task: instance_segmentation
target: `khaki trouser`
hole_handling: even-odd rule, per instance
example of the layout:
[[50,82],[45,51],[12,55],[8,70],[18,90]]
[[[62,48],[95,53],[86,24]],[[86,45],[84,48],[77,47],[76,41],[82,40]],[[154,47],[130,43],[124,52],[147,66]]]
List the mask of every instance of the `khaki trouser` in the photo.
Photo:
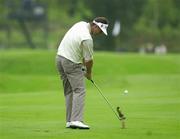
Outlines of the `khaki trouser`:
[[61,56],[56,56],[57,67],[60,74],[61,78],[63,82],[64,93],[66,104],[66,122],[75,121],[83,121],[83,113],[85,94],[85,87],[84,78],[84,74],[82,70],[82,64],[77,64]]

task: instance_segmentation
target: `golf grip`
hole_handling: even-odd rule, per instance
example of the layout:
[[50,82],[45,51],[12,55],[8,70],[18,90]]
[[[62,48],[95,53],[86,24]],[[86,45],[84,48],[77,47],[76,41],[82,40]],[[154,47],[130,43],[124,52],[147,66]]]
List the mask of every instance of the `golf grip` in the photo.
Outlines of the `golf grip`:
[[113,108],[112,104],[108,101],[108,99],[104,96],[99,88],[93,80],[92,79],[90,80],[97,89],[106,102],[108,105],[110,109],[111,109],[118,119],[118,120],[122,120],[121,119],[118,115]]

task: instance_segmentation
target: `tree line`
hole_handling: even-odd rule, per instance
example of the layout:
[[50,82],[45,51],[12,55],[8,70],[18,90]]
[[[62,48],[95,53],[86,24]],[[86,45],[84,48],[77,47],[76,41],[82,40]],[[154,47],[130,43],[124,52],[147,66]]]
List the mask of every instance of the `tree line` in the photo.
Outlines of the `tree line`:
[[[54,28],[54,34],[59,35],[61,38],[67,29],[74,23],[80,20],[90,21],[97,16],[104,16],[108,18],[110,22],[108,33],[109,33],[108,37],[100,36],[95,40],[97,44],[96,49],[100,50],[121,51],[138,51],[142,47],[146,47],[147,44],[152,44],[152,46],[163,45],[167,46],[168,50],[172,52],[180,52],[180,16],[180,0],[50,0],[33,0],[46,4],[48,8],[48,15],[50,27],[50,31]],[[120,21],[120,31],[119,35],[113,36],[112,31],[114,28],[114,24],[116,21]],[[1,9],[4,9],[5,12],[7,10],[1,4]],[[17,3],[22,0],[13,0]],[[5,0],[1,0],[1,3],[5,2]],[[52,38],[49,39],[54,41]],[[3,21],[1,19],[0,23]]]

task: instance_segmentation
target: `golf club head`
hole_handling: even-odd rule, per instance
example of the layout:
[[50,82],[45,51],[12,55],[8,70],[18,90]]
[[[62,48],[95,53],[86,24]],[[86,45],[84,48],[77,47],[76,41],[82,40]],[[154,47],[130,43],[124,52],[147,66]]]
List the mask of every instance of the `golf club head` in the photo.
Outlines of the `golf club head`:
[[119,118],[121,121],[122,129],[126,128],[125,127],[125,121],[126,117],[124,115],[120,110],[120,107],[116,107],[118,108],[116,109],[119,116]]
[[120,111],[120,107],[117,107],[117,112],[120,118],[120,120],[122,120],[126,119],[126,118],[122,112]]

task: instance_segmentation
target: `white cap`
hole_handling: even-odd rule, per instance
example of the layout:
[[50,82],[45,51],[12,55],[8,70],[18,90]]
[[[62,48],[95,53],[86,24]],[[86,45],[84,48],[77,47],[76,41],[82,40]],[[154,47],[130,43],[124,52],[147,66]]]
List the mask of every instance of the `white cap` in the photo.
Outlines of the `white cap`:
[[102,22],[97,22],[94,20],[93,19],[93,23],[97,25],[103,32],[106,36],[107,34],[107,32],[108,24],[100,23]]

